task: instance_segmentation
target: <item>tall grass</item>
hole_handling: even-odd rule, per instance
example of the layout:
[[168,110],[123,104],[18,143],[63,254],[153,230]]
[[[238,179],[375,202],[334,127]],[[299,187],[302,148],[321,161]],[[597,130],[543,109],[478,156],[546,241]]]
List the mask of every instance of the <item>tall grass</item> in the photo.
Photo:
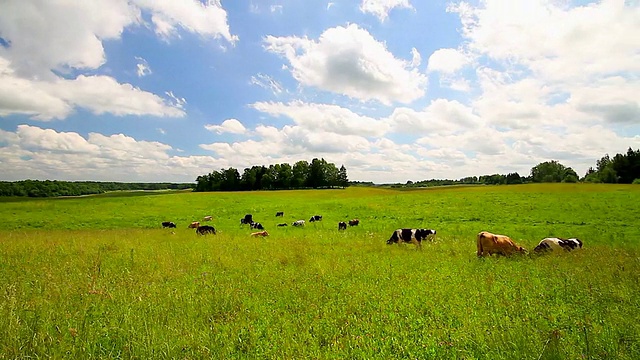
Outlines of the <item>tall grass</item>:
[[[637,203],[640,193],[632,187],[586,186],[578,185],[491,187],[400,192],[380,189],[202,194],[175,194],[147,197],[106,197],[1,203],[0,214],[6,219],[0,231],[0,359],[43,357],[62,358],[308,358],[339,359],[349,358],[562,359],[637,359],[640,355],[640,299],[640,262]],[[584,251],[544,256],[476,259],[474,234],[484,229],[508,234],[530,249],[545,235],[578,236],[586,243]],[[411,246],[384,245],[392,230],[404,226],[437,228],[438,239],[417,251]],[[285,211],[285,222],[320,214],[325,217],[322,223],[308,224],[304,229],[276,227],[275,211]],[[272,236],[258,239],[249,237],[250,229],[239,226],[239,219],[248,212],[265,225]],[[186,224],[211,214],[219,235],[197,236]],[[338,232],[337,221],[359,216],[362,225]],[[161,220],[178,221],[178,229],[159,229]]]

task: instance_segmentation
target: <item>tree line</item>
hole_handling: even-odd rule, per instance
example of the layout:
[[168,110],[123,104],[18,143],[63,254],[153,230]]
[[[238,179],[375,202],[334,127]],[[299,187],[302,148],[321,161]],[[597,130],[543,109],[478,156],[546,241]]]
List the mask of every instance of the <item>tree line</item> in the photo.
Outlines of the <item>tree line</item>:
[[543,162],[532,167],[529,176],[522,176],[516,172],[505,174],[497,174],[465,177],[457,180],[447,179],[438,179],[424,180],[415,182],[409,181],[405,184],[391,184],[391,187],[424,187],[454,185],[483,185],[507,185],[512,184],[557,182],[572,183],[581,182],[604,183],[640,183],[640,151],[629,148],[626,154],[617,154],[612,158],[607,154],[596,162],[596,168],[591,167],[581,179],[571,167],[566,166],[555,160]]
[[108,182],[81,181],[77,182],[52,180],[21,180],[23,181],[8,182],[4,181],[0,182],[0,196],[31,197],[44,197],[75,196],[97,194],[105,193],[109,191],[136,190],[176,190],[193,188],[193,183],[130,183]]
[[349,183],[346,169],[343,164],[339,169],[334,164],[321,159],[314,158],[310,163],[303,160],[296,162],[293,166],[287,163],[273,164],[268,166],[254,166],[244,169],[241,175],[237,169],[232,167],[218,171],[213,171],[209,174],[197,176],[195,191],[237,191],[286,189],[348,187]]

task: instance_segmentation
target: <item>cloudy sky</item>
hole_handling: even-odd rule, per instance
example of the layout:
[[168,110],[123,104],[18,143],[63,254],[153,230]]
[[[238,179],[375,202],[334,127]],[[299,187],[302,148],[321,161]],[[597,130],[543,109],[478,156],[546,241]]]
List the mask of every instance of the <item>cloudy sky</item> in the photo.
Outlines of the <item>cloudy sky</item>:
[[640,1],[516,0],[453,1],[387,0],[1,0],[0,5],[0,180],[36,179],[171,182],[193,182],[198,175],[233,166],[241,171],[246,167],[320,158],[347,167],[350,180],[393,182],[514,172],[527,175],[534,164],[555,159],[582,174],[602,156],[640,148]]

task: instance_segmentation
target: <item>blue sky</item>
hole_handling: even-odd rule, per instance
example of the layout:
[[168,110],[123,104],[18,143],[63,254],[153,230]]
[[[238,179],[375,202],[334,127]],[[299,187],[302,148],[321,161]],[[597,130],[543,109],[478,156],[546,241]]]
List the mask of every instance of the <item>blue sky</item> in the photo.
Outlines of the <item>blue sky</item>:
[[514,172],[525,175],[540,161],[557,160],[583,174],[600,156],[640,148],[640,5],[639,1],[528,1],[304,0],[256,1],[138,0],[5,0],[0,5],[0,180],[32,179],[188,182],[215,169],[238,168],[320,158],[347,167],[350,179],[381,183]]

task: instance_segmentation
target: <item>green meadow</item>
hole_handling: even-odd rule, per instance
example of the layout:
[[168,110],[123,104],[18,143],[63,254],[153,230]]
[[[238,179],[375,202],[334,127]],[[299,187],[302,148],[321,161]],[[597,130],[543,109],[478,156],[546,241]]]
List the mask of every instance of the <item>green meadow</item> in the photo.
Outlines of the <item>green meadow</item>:
[[[0,359],[47,358],[202,359],[640,359],[640,185],[534,184],[508,186],[448,187],[404,190],[373,188],[224,193],[159,192],[125,192],[86,197],[47,199],[0,199]],[[531,251],[544,236],[579,237],[584,243],[584,250],[541,256],[476,258],[476,234],[483,230],[507,235]],[[437,229],[438,237],[418,250],[412,245],[385,245],[393,230],[404,227]],[[239,219],[249,212],[271,233],[267,238],[253,238]],[[199,236],[186,225],[211,214],[218,235]],[[336,223],[359,217],[361,225],[338,232]],[[275,227],[301,219],[307,221],[305,228]],[[175,221],[177,229],[162,229],[161,221]],[[323,222],[309,223],[310,215],[323,215]],[[284,218],[275,218],[276,211],[285,211]]]

